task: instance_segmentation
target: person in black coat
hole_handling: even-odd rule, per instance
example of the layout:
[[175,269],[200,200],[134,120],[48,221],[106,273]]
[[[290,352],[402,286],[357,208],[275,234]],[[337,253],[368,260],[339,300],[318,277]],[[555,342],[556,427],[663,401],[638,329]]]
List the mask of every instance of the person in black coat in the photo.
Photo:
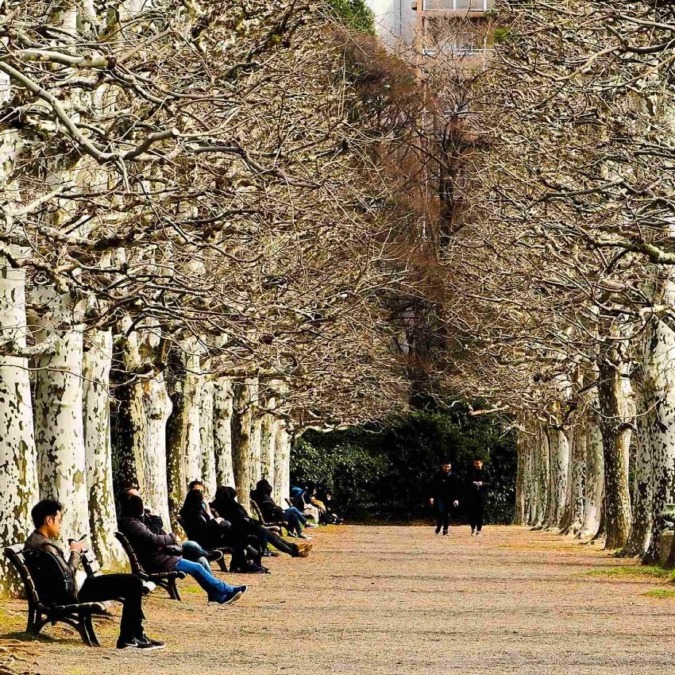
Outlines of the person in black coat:
[[483,514],[492,480],[488,471],[483,468],[483,461],[479,459],[475,459],[473,463],[473,468],[469,473],[466,489],[466,508],[471,530],[471,536],[482,536],[483,518]]
[[250,542],[252,538],[258,548],[264,549],[270,543],[281,552],[296,557],[307,557],[312,548],[312,544],[303,542],[299,545],[291,543],[269,531],[257,521],[252,519],[244,507],[238,503],[236,490],[228,486],[219,486],[216,491],[215,499],[209,506],[222,517],[227,519],[231,524],[231,534],[241,543]]
[[451,508],[456,508],[459,504],[460,481],[458,476],[452,471],[452,467],[449,460],[444,460],[439,471],[434,476],[431,483],[430,490],[429,504],[435,509],[436,517],[436,524],[435,533],[438,534],[443,530],[443,535],[448,535],[450,515]]

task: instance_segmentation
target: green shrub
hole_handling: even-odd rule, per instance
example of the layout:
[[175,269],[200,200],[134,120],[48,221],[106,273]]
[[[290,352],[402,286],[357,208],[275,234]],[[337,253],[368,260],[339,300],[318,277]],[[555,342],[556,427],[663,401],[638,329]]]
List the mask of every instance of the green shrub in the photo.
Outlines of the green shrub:
[[371,34],[375,34],[374,16],[363,0],[327,0],[328,5],[341,22],[351,29],[362,32]]
[[501,424],[491,416],[469,417],[466,405],[458,403],[446,411],[416,411],[385,426],[372,425],[328,433],[309,431],[295,444],[292,456],[292,480],[294,484],[311,481],[331,486],[341,509],[348,518],[362,520],[369,518],[402,521],[418,519],[430,515],[426,504],[429,482],[444,457],[451,457],[455,471],[466,476],[475,457],[483,458],[494,479],[486,515],[489,523],[508,523],[513,519],[516,463],[515,441],[512,433],[504,434]]

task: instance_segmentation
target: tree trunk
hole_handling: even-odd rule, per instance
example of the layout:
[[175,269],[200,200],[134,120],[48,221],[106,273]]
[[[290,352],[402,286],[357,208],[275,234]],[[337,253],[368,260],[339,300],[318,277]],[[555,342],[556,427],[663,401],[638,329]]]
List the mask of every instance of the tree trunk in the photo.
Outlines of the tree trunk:
[[622,548],[627,542],[631,521],[628,476],[628,453],[630,442],[630,428],[625,421],[626,405],[621,370],[607,357],[601,357],[598,363],[599,369],[598,400],[600,411],[600,429],[602,434],[605,471],[605,505],[606,547],[611,549]]
[[251,404],[257,385],[257,380],[248,377],[244,382],[235,383],[233,389],[234,396],[233,400],[232,449],[232,454],[235,485],[240,503],[248,509],[250,508],[250,499],[249,492],[254,487],[252,471],[252,455],[251,440],[253,421],[253,408]]
[[188,344],[172,361],[176,377],[171,394],[173,409],[167,425],[167,470],[170,514],[174,531],[178,531],[179,526],[175,519],[184,502],[189,481],[200,478],[201,464],[199,430],[199,399],[202,377],[197,374],[199,367],[198,356],[195,352],[192,344]]
[[253,414],[251,433],[251,479],[254,486],[262,477],[262,428],[263,416],[256,407]]
[[275,451],[276,429],[276,420],[273,414],[268,413],[263,416],[261,428],[261,474],[262,478],[267,480],[271,485],[275,485]]
[[548,436],[542,423],[537,424],[538,431],[533,463],[535,478],[534,501],[532,513],[532,523],[533,527],[539,528],[543,527],[548,511],[550,480],[550,454]]
[[514,516],[513,525],[524,525],[526,522],[526,490],[531,478],[528,473],[529,445],[529,437],[519,432],[517,442],[517,466],[516,487]]
[[[26,358],[0,355],[0,548],[23,542],[33,528],[29,512],[39,498],[37,461],[33,425],[33,409],[31,396],[28,363]],[[0,255],[0,341],[5,345],[10,342],[22,349],[26,344],[26,331],[25,270],[11,268],[6,260]],[[8,564],[3,554],[0,558],[0,595],[16,595],[22,586]]]
[[[37,370],[35,400],[35,430],[41,497],[55,499],[64,504],[61,545],[66,548],[66,539],[90,533],[89,521],[86,459],[84,442],[82,366],[83,362],[83,336],[81,328],[58,332],[52,353],[36,358]],[[49,306],[57,317],[73,316],[76,311],[70,296],[56,296],[49,291],[41,298],[49,301]],[[43,337],[51,335],[49,312],[42,314],[40,321]]]
[[108,570],[122,567],[125,560],[124,552],[114,536],[117,526],[112,470],[109,385],[112,360],[112,332],[96,332],[91,338],[91,345],[84,354],[83,367],[83,402],[84,434],[91,543],[100,565]]
[[281,420],[277,425],[275,445],[276,449],[275,464],[275,480],[274,487],[275,501],[282,506],[286,506],[286,500],[290,495],[290,467],[291,441],[286,422]]
[[217,482],[214,443],[214,394],[215,386],[213,381],[208,380],[203,383],[200,401],[199,421],[200,425],[201,475],[203,481],[208,495],[214,496],[217,486]]
[[584,520],[582,528],[579,534],[580,538],[594,538],[600,530],[603,511],[604,483],[604,456],[602,434],[597,424],[590,422],[588,426],[586,450],[586,470],[584,492]]
[[214,382],[214,448],[217,486],[235,486],[232,453],[233,396],[232,385],[228,378],[220,378]]
[[586,472],[587,444],[588,435],[584,424],[577,424],[571,431],[571,445],[570,476],[567,487],[566,502],[561,524],[561,530],[563,534],[577,534],[581,531],[584,521],[584,509],[585,503],[584,496]]
[[153,371],[152,376],[141,381],[138,386],[140,390],[142,407],[145,421],[145,436],[142,450],[144,473],[144,485],[143,498],[148,508],[162,517],[164,523],[170,523],[168,487],[167,452],[167,424],[172,411],[172,403],[168,393],[163,374],[158,371]]
[[566,498],[570,456],[569,442],[567,437],[562,429],[554,428],[549,428],[547,432],[550,451],[550,469],[549,506],[545,526],[551,528],[560,528]]

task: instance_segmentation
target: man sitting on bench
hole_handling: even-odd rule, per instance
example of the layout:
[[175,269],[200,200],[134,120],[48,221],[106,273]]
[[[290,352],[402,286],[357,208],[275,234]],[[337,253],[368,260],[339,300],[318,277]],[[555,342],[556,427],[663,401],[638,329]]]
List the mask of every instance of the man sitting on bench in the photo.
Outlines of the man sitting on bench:
[[63,551],[51,541],[59,537],[61,527],[63,506],[56,500],[42,500],[32,508],[31,515],[36,529],[29,537],[24,545],[26,550],[52,556],[61,569],[66,583],[63,593],[64,604],[79,602],[98,602],[121,599],[123,603],[120,631],[117,648],[124,649],[155,650],[164,647],[166,643],[148,638],[143,631],[142,622],[143,618],[142,607],[143,584],[140,579],[130,574],[112,574],[89,577],[85,580],[80,590],[76,588],[75,575],[85,546],[83,542],[71,542],[69,560],[65,558]]

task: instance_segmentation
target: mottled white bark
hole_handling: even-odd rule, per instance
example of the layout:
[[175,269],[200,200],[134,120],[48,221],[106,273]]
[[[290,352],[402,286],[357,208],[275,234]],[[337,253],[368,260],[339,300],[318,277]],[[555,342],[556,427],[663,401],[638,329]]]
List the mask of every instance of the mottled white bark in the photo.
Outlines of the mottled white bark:
[[257,395],[257,378],[248,378],[243,382],[234,383],[232,442],[232,454],[235,484],[240,502],[248,509],[250,505],[250,499],[249,492],[254,486],[252,470],[252,457],[251,438],[253,423],[253,409],[251,402]]
[[[272,413],[267,413],[262,417],[261,432],[261,477],[265,479],[271,484],[275,485],[275,452],[276,430],[276,419]],[[272,407],[275,401],[272,398]]]
[[[0,356],[0,547],[22,542],[32,529],[30,510],[39,497],[36,451],[33,430],[33,411],[27,358]],[[25,273],[23,269],[13,269],[0,255],[0,341],[5,347],[9,343],[21,348],[26,346]],[[15,595],[21,587],[16,577],[9,573],[8,565],[4,556],[0,556],[0,595],[9,594]]]
[[628,402],[626,398],[626,389],[623,380],[623,368],[616,366],[617,356],[613,351],[608,354],[603,354],[598,361],[599,373],[598,387],[599,425],[603,440],[605,479],[605,514],[606,544],[607,548],[620,548],[625,545],[629,534],[631,520],[630,505],[630,494],[628,482],[628,456],[630,441],[630,428],[627,423]]
[[276,450],[275,465],[275,478],[274,487],[275,501],[281,505],[286,505],[286,500],[290,495],[290,468],[291,446],[291,440],[286,421],[279,421],[276,427],[276,437],[275,446]]
[[167,474],[167,422],[172,410],[172,404],[168,393],[163,374],[159,372],[153,372],[153,376],[142,381],[138,386],[141,390],[141,399],[144,412],[145,422],[144,426],[146,435],[143,451],[144,485],[143,497],[147,507],[162,517],[164,523],[170,523]]
[[110,331],[94,333],[90,338],[89,348],[84,352],[83,369],[83,410],[89,517],[92,547],[100,564],[108,570],[122,567],[126,559],[123,551],[114,536],[116,525],[116,516],[112,469],[111,444],[109,379],[112,360],[113,339]]
[[563,533],[577,535],[583,527],[585,502],[584,495],[586,472],[587,446],[588,434],[584,424],[577,424],[570,432],[569,436],[571,441],[570,470],[565,503],[565,511],[562,518],[561,529]]
[[537,440],[533,456],[534,481],[532,514],[531,523],[535,528],[543,527],[548,511],[550,480],[550,452],[548,439],[548,435],[542,423],[537,423]]
[[251,479],[254,486],[262,477],[262,429],[263,417],[256,406],[253,414],[251,434]]
[[580,538],[593,538],[598,534],[601,525],[603,508],[604,482],[604,457],[601,431],[596,423],[590,422],[588,426],[586,449],[586,469],[584,493],[584,520],[582,528],[579,534]]
[[565,504],[569,471],[570,455],[569,441],[564,431],[558,428],[548,428],[547,433],[549,442],[550,462],[548,501],[548,512],[545,525],[551,528],[559,528],[562,520]]
[[[182,506],[187,492],[187,487],[190,481],[200,478],[201,465],[199,415],[199,398],[201,390],[202,377],[199,373],[199,350],[194,341],[190,341],[184,345],[174,362],[178,374],[173,384],[171,395],[173,410],[167,426],[167,467],[170,515],[175,518]],[[178,524],[174,520],[173,527],[178,531]]]
[[200,401],[199,421],[200,425],[201,475],[208,495],[214,496],[217,485],[214,442],[214,395],[215,385],[213,381],[208,380],[203,383]]
[[89,533],[88,497],[84,440],[82,367],[83,361],[83,337],[81,328],[76,324],[72,330],[54,330],[52,322],[67,319],[72,321],[77,311],[72,299],[67,295],[58,296],[50,291],[37,294],[41,302],[47,301],[38,320],[43,340],[56,332],[56,339],[51,353],[36,358],[37,370],[34,407],[36,444],[38,455],[39,476],[41,497],[57,499],[64,505],[61,544],[65,547],[67,538]]
[[201,479],[202,461],[200,419],[201,398],[204,379],[201,374],[200,351],[196,344],[191,343],[185,346],[184,363],[185,372],[183,385],[185,394],[183,404],[186,408],[185,412],[187,424],[185,454],[187,481]]
[[218,486],[235,486],[232,456],[232,429],[233,399],[232,382],[227,378],[219,378],[214,383],[214,449],[216,469],[216,480]]

